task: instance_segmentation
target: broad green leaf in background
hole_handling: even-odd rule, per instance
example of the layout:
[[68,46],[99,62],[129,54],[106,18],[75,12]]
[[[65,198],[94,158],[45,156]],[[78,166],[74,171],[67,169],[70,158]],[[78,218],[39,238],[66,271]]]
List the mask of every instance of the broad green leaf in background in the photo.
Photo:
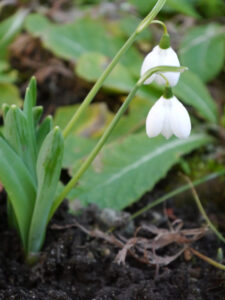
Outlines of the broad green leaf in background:
[[[73,169],[77,168],[78,161],[86,157],[97,143],[97,139],[106,128],[109,122],[112,118],[112,113],[107,109],[103,103],[99,104],[94,104],[89,107],[89,112],[81,118],[81,122],[79,126],[75,127],[71,135],[66,138],[65,143],[64,152],[63,167],[69,169],[69,173]],[[151,106],[148,100],[140,98],[135,98],[131,103],[127,112],[121,119],[113,131],[107,142],[110,143],[118,139],[123,140],[127,135],[136,133],[144,130],[146,117]],[[56,114],[55,123],[63,128],[69,119],[70,111],[75,111],[79,105],[76,105],[68,109],[64,107],[57,109]]]
[[15,37],[20,31],[22,28],[23,23],[26,16],[28,12],[27,10],[21,9],[16,13],[12,16],[0,23],[0,59],[6,59],[7,55],[7,48]]
[[147,191],[152,189],[159,180],[164,177],[170,168],[178,161],[181,156],[205,144],[210,142],[210,138],[203,134],[194,134],[189,138],[184,140],[172,139],[168,141],[160,137],[152,139],[148,139],[146,134],[136,134],[138,135],[128,137],[121,142],[111,144],[107,145],[95,160],[93,164],[80,180],[78,186],[72,190],[68,197],[72,200],[77,199],[85,205],[88,203],[96,203],[102,208],[107,207],[119,210],[124,208],[136,201]]
[[191,71],[194,71],[202,80],[206,82],[214,78],[220,72],[224,65],[225,53],[225,32],[224,28],[218,24],[214,23],[215,24],[210,24],[196,27],[192,28],[186,35],[181,43],[179,51],[181,61],[182,65],[189,67]]
[[47,31],[50,30],[51,30],[51,25],[54,24],[50,22],[44,15],[36,13],[34,13],[28,15],[25,21],[25,28],[33,35],[37,37],[41,37],[41,35],[43,39],[46,38],[42,35],[44,34],[46,35],[48,34]]
[[[211,122],[217,122],[217,111],[215,103],[201,79],[191,71],[186,71],[181,76],[179,83],[174,89],[175,95],[186,103],[192,106],[207,120]],[[76,71],[79,76],[89,81],[96,81],[104,69],[107,64],[107,58],[99,54],[93,53],[85,53],[77,61]],[[118,64],[104,83],[104,87],[117,91],[122,91],[128,93],[134,85],[136,81],[132,75],[125,67],[120,64]],[[137,93],[138,96],[149,101],[149,106],[153,104],[161,95],[162,91],[158,90],[154,85],[142,86]]]
[[[105,128],[109,123],[112,120],[113,114],[109,112],[107,108],[105,103],[93,103],[84,113],[79,120],[75,125],[73,129],[73,133],[80,136],[89,137],[99,137],[103,132]],[[79,108],[79,104],[75,105],[62,107],[58,108],[55,115],[54,122],[57,125],[63,130],[75,112]]]
[[[106,57],[100,54],[90,52],[82,55],[78,60],[76,66],[75,70],[79,76],[87,80],[92,82],[96,81],[101,74],[105,69],[108,63],[108,61]],[[139,77],[140,66],[136,70],[136,76],[133,75],[126,67],[119,63],[115,67],[112,72],[102,85],[111,90],[129,93],[137,81]],[[138,90],[137,95],[143,98],[148,99],[151,104],[153,104],[161,94],[161,91],[153,85],[149,86],[143,86]],[[132,64],[132,61],[129,62]]]
[[[89,81],[96,81],[101,74],[108,65],[109,61],[106,57],[100,54],[96,53],[86,53],[81,56],[77,63],[76,67],[76,71],[79,76],[84,78]],[[119,63],[114,69],[108,78],[105,81],[103,85],[111,89],[119,91],[129,92],[135,84],[135,80],[129,70]]]
[[15,82],[15,81],[17,77],[17,72],[15,71],[5,72],[1,72],[0,70],[0,84],[3,83],[11,83]]
[[[177,12],[192,16],[193,17],[199,17],[199,16],[195,9],[193,4],[189,2],[191,1],[189,0],[167,0],[166,3],[166,4],[162,10],[162,13],[168,11]],[[138,10],[143,16],[147,14],[153,7],[156,4],[157,0],[129,0],[129,1],[132,5],[136,6]]]
[[20,94],[18,88],[15,86],[9,83],[0,83],[0,107],[1,107],[3,103],[11,104],[15,104],[19,106],[21,105],[22,101],[21,97],[20,99]]
[[177,12],[181,13],[197,18],[199,18],[199,14],[196,11],[193,4],[189,1],[191,0],[167,0],[166,4],[164,8],[165,10],[167,7],[173,10],[173,12]]
[[225,4],[224,0],[195,0],[195,2],[197,2],[198,9],[202,12],[204,16],[208,18],[222,16],[220,17],[224,17],[225,13]]
[[[122,17],[121,20],[119,22],[120,27],[124,34],[128,37],[132,34],[137,27],[141,21],[141,19],[136,16],[132,15],[128,15],[130,16]],[[144,31],[140,33],[137,37],[137,40],[145,40],[149,43],[152,39],[152,35],[150,30],[144,30]]]
[[193,106],[201,116],[205,118],[207,121],[215,123],[218,121],[218,113],[215,101],[213,99],[201,79],[191,71],[187,71],[183,73],[182,72],[179,82],[177,86],[175,86],[173,90],[176,96],[187,104]]
[[[37,36],[41,38],[45,47],[51,51],[56,55],[62,58],[76,61],[82,54],[89,52],[95,52],[106,56],[110,59],[112,59],[116,53],[124,43],[126,39],[114,36],[107,31],[105,23],[101,20],[95,20],[88,17],[76,20],[74,23],[59,25],[50,22],[44,17],[37,14],[32,14],[27,17],[25,26],[27,30],[35,36]],[[122,59],[121,62],[134,72],[141,65],[141,57],[135,48],[131,48]]]

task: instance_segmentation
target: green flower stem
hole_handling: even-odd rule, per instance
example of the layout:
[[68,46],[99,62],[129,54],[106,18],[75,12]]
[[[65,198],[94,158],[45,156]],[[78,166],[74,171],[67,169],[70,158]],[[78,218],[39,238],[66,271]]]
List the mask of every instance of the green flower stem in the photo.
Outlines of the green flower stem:
[[138,81],[133,88],[122,105],[110,124],[86,160],[79,169],[73,177],[64,188],[60,195],[56,199],[51,212],[50,217],[51,218],[55,211],[58,207],[62,201],[76,184],[80,178],[90,165],[93,161],[105,143],[107,139],[118,122],[121,117],[127,109],[131,101],[134,97],[137,91],[142,84],[153,74],[157,72],[182,72],[187,68],[183,67],[160,66],[159,67],[155,67],[146,72]]
[[74,125],[91,102],[101,87],[102,87],[103,83],[108,76],[116,65],[120,59],[123,54],[127,51],[134,42],[136,38],[137,35],[141,32],[149,25],[159,12],[164,5],[166,1],[167,0],[158,0],[156,4],[152,10],[146,17],[138,26],[131,36],[130,37],[118,52],[115,56],[111,62],[99,78],[84,100],[67,125],[64,130],[63,133],[64,138],[68,136]]
[[164,30],[164,34],[168,34],[167,28],[164,22],[158,20],[154,20],[150,23],[153,24],[158,24],[162,26]]

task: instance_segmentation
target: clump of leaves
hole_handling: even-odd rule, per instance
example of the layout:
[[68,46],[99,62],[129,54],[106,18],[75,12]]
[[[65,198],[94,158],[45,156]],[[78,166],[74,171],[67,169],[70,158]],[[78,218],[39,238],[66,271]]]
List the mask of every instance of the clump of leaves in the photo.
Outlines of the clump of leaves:
[[32,78],[26,92],[23,110],[14,105],[11,106],[7,105],[3,105],[4,125],[3,133],[0,137],[0,180],[8,193],[8,212],[10,224],[17,229],[22,241],[23,248],[26,254],[37,253],[40,249],[43,243],[50,212],[53,204],[56,189],[59,179],[63,154],[63,140],[61,132],[58,127],[53,128],[52,118],[49,116],[39,123],[42,114],[43,108],[39,106],[35,106],[36,102],[36,80]]

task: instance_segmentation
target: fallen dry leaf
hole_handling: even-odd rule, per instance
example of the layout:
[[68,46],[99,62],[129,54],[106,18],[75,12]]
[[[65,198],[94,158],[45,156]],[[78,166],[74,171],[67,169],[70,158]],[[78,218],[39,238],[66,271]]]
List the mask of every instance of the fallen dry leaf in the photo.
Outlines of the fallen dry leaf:
[[[138,227],[133,238],[127,239],[120,235],[116,236],[111,233],[105,233],[98,229],[90,230],[87,229],[78,223],[65,226],[52,225],[51,229],[64,229],[72,227],[77,227],[90,236],[94,238],[102,239],[107,242],[121,249],[118,253],[114,261],[119,264],[125,264],[126,258],[128,254],[135,258],[137,260],[148,265],[153,265],[157,267],[157,271],[160,266],[166,266],[175,260],[185,251],[189,249],[191,243],[201,238],[205,234],[208,229],[206,227],[191,229],[182,229],[183,223],[181,220],[176,220],[171,225],[171,229],[158,228],[153,225],[145,225]],[[174,255],[159,255],[156,251],[165,247],[174,243],[181,247]],[[149,238],[138,236],[141,231],[147,231],[155,235],[153,238]]]

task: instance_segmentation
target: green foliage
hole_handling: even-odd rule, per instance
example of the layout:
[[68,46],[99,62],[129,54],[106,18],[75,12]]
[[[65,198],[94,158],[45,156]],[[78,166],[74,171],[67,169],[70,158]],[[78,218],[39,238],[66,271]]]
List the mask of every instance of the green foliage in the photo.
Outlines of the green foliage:
[[[134,31],[137,27],[141,21],[141,19],[133,15],[122,17],[119,23],[119,27],[121,28],[122,32],[124,35],[129,37]],[[146,41],[149,42],[152,40],[152,36],[151,31],[146,29],[138,35],[136,40]]]
[[0,106],[4,103],[11,104],[15,104],[20,106],[22,102],[21,98],[20,97],[18,88],[13,85],[14,84],[8,83],[0,83]]
[[6,58],[7,56],[7,49],[10,44],[15,37],[20,31],[22,29],[22,25],[25,18],[27,14],[27,10],[20,10],[15,14],[4,21],[0,23],[0,59],[2,60]]
[[[162,13],[165,11],[169,11],[173,13],[177,13],[175,12],[181,13],[194,17],[199,17],[199,16],[194,7],[193,3],[190,3],[190,0],[167,0],[165,7],[162,9]],[[136,0],[129,0],[130,3],[134,5],[135,5],[138,10],[142,15],[146,15],[153,7],[157,1],[155,0],[140,0],[142,1]]]
[[[217,122],[217,112],[216,107],[214,101],[208,92],[204,84],[199,77],[190,71],[185,71],[181,76],[180,80],[178,84],[174,89],[175,95],[186,103],[191,105],[207,120],[211,122]],[[100,75],[103,71],[107,63],[107,59],[103,56],[95,53],[88,53],[81,56],[77,63],[76,70],[79,76],[91,81],[95,81]],[[135,79],[129,71],[124,67],[120,64],[118,64],[104,83],[104,86],[110,89],[117,91],[129,92],[135,83]],[[151,104],[159,98],[161,92],[154,89],[153,85],[149,86],[142,86],[138,92],[139,96],[150,101]]]
[[[8,194],[8,209],[10,222],[19,232],[26,254],[37,253],[43,244],[47,225],[56,196],[61,167],[67,168],[72,176],[96,144],[97,140],[108,126],[113,116],[104,103],[96,103],[87,110],[76,125],[72,133],[64,143],[60,130],[53,127],[52,117],[48,116],[39,124],[43,110],[36,106],[36,81],[32,79],[26,92],[23,110],[12,104],[21,105],[19,90],[12,85],[18,75],[11,71],[7,62],[7,49],[14,38],[20,31],[27,12],[22,10],[0,24],[0,104],[6,102],[2,110],[4,121],[4,136],[0,135],[0,179]],[[204,134],[194,134],[187,140],[172,139],[168,141],[161,138],[148,139],[144,131],[145,119],[151,106],[161,95],[161,88],[153,84],[141,87],[126,113],[115,127],[102,152],[98,155],[90,168],[69,195],[70,199],[78,198],[84,205],[91,202],[97,203],[101,207],[110,207],[116,209],[122,209],[136,201],[147,191],[153,188],[158,181],[165,176],[170,168],[180,161],[180,157],[210,142],[211,138]],[[60,58],[75,62],[75,71],[78,76],[94,83],[105,69],[127,38],[134,30],[140,21],[139,17],[130,15],[120,20],[92,19],[87,16],[68,24],[56,24],[38,13],[26,17],[25,29],[34,36],[40,38],[44,47]],[[175,95],[189,105],[193,106],[198,114],[207,121],[214,123],[218,122],[218,113],[215,104],[204,83],[214,78],[222,69],[224,62],[224,39],[223,28],[219,23],[195,27],[188,32],[181,43],[180,54],[182,64],[187,66],[192,70],[182,74],[179,83],[174,89]],[[150,31],[146,30],[137,37],[137,47],[131,47],[103,84],[104,92],[125,93],[130,92],[140,76],[140,68],[143,59],[139,49],[146,51],[145,42],[153,40]],[[160,15],[182,13],[197,19],[202,11],[200,0],[167,0],[167,4]],[[75,105],[70,107],[62,107],[57,110],[54,122],[64,128],[79,106]],[[157,0],[129,0],[129,3],[135,6],[140,14],[146,15],[155,4]],[[207,2],[209,7],[215,7],[215,1]],[[91,1],[80,1],[92,5]],[[121,103],[125,99],[120,95]]]
[[210,138],[208,136],[200,134],[193,134],[188,140],[182,140],[172,139],[168,141],[162,138],[148,139],[145,134],[138,134],[134,136],[130,136],[123,140],[106,146],[102,152],[95,160],[93,165],[84,175],[80,181],[78,187],[69,194],[69,199],[79,199],[83,204],[92,203],[96,203],[101,207],[109,207],[117,210],[122,209],[139,199],[145,192],[153,187],[160,179],[164,177],[170,168],[178,161],[180,156],[186,154],[195,149],[209,142]]
[[10,66],[7,61],[8,55],[8,48],[17,34],[21,31],[24,20],[27,14],[27,10],[20,10],[10,17],[6,19],[0,23],[0,107],[4,103],[20,105],[22,101],[20,97],[18,88],[12,84],[17,78],[17,72],[10,70]]
[[63,139],[60,131],[58,127],[54,128],[56,129],[51,130],[44,140],[38,155],[36,166],[37,172],[37,193],[35,201],[35,205],[32,220],[30,226],[28,241],[28,253],[37,253],[40,249],[43,243],[45,235],[46,228],[48,221],[49,214],[52,207],[61,169],[62,160],[63,152]]
[[0,140],[0,180],[7,192],[8,198],[11,202],[12,207],[18,224],[19,232],[24,248],[26,248],[27,242],[27,237],[34,204],[34,200],[36,192],[36,188],[31,176],[27,168],[22,160],[19,156],[3,137],[1,135]]
[[198,9],[200,10],[205,17],[209,17],[220,16],[224,16],[225,14],[225,4],[223,0],[196,0]]
[[191,71],[187,71],[182,74],[178,84],[174,89],[174,92],[178,98],[182,100],[186,103],[194,107],[200,115],[206,119],[207,121],[217,123],[218,119],[218,113],[216,105],[210,94],[201,79]]
[[[72,170],[75,170],[81,162],[90,152],[96,144],[97,140],[101,135],[109,124],[113,116],[111,112],[107,109],[103,103],[97,103],[91,105],[87,111],[82,116],[79,122],[77,125],[65,141],[64,157],[63,162],[63,167],[69,169],[70,174],[72,174]],[[150,108],[148,99],[135,98],[131,103],[127,112],[121,119],[113,131],[107,142],[110,143],[114,141],[120,140],[131,134],[137,133],[143,131],[147,114]],[[75,106],[63,107],[57,109],[55,117],[55,123],[63,129],[71,118],[74,112],[78,109],[79,105],[73,105]]]
[[[32,34],[41,38],[45,47],[50,50],[56,55],[62,58],[76,61],[82,54],[89,52],[96,52],[109,58],[113,58],[117,51],[121,48],[125,41],[124,37],[117,36],[115,37],[106,30],[104,22],[101,20],[94,20],[87,17],[82,19],[79,19],[75,22],[70,24],[60,25],[50,23],[47,19],[40,15],[36,14],[32,14],[27,17],[25,26],[28,31],[32,33]],[[136,73],[141,63],[141,57],[135,48],[131,48],[127,53],[127,55],[122,58],[121,63],[133,72]],[[129,64],[132,60],[133,64]]]
[[[96,81],[106,67],[108,63],[108,58],[98,53],[94,53],[88,52],[90,53],[83,54],[78,61],[76,67],[76,71],[79,76],[87,80],[92,81]],[[135,79],[126,67],[119,63],[114,69],[110,75],[104,83],[104,86],[110,89],[118,91],[129,92],[135,83]]]
[[211,24],[207,25],[204,25],[193,28],[187,33],[182,42],[179,51],[182,64],[183,64],[189,67],[191,71],[194,71],[202,80],[207,82],[215,77],[222,69],[224,65],[225,53],[225,39],[224,28],[218,24]]
[[63,151],[63,140],[59,128],[52,129],[51,126],[43,126],[48,122],[44,121],[39,127],[38,122],[43,110],[39,107],[35,107],[36,101],[36,80],[32,78],[26,91],[23,111],[15,105],[10,106],[6,103],[3,107],[4,126],[3,131],[4,136],[0,136],[0,150],[1,154],[0,163],[0,180],[3,184],[8,194],[8,210],[10,222],[19,232],[25,252],[27,255],[31,252],[37,253],[40,249],[44,238],[48,219],[51,206],[54,200],[54,195],[60,174]]

